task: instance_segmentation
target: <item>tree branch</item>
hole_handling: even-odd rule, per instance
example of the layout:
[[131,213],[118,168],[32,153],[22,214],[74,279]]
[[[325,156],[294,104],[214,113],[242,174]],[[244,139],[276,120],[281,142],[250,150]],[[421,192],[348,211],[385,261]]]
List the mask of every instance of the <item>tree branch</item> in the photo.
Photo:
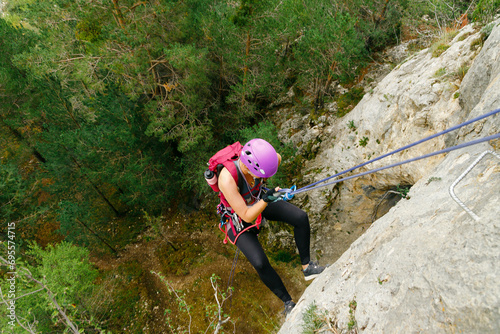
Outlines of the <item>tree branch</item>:
[[[32,334],[36,334],[36,332],[32,331],[31,328],[28,328],[26,327],[22,324],[17,316],[18,315],[14,315],[18,324],[24,329],[28,332]],[[8,304],[6,300],[4,299],[3,294],[1,287],[0,288],[0,295],[2,299],[2,302],[8,306]],[[3,261],[5,261],[5,259],[1,257],[0,258]],[[41,291],[39,290],[38,290],[34,292]],[[42,288],[41,290],[43,290]],[[34,293],[33,291],[32,293]],[[21,298],[20,296],[19,298]],[[18,299],[17,297],[16,299]]]
[[125,29],[125,24],[121,10],[118,3],[118,0],[112,0],[115,10],[117,20],[120,26],[124,31]]
[[[79,334],[78,328],[73,324],[66,314],[62,309],[55,299],[54,295],[50,289],[42,282],[34,278],[28,268],[22,268],[17,272],[26,271],[23,274],[25,277],[41,286],[41,290],[46,290],[49,298],[60,314],[66,322],[67,325],[71,330],[74,334]],[[9,265],[8,261],[4,258],[0,256],[0,261],[4,263],[5,265]],[[3,299],[3,295],[0,289],[0,294],[4,303],[7,302]],[[29,330],[20,324],[24,329]],[[24,296],[18,297],[20,298]],[[19,321],[18,319],[18,323],[20,323]]]
[[79,334],[79,332],[76,326],[70,320],[57,302],[51,290],[42,282],[36,279],[32,276],[30,271],[26,268],[21,268],[28,272],[24,273],[25,277],[26,277],[39,285],[44,289],[46,290],[49,297],[51,301],[65,321],[68,326],[72,331],[73,333],[78,334]]

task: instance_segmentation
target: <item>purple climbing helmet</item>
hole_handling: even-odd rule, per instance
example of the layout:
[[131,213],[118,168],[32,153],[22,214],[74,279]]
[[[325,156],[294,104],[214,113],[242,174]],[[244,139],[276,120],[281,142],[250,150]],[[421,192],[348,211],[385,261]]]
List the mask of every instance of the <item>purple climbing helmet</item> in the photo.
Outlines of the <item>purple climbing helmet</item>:
[[262,139],[257,138],[251,140],[244,145],[241,152],[240,158],[244,165],[249,169],[251,173],[258,177],[264,178],[268,178],[274,175],[277,171],[279,163],[277,153],[271,144]]

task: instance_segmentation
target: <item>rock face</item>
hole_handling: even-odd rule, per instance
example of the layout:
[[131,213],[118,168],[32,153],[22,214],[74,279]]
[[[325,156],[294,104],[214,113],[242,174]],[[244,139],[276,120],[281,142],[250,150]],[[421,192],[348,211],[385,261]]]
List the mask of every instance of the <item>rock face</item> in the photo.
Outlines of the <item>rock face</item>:
[[[500,145],[498,141],[473,146],[380,172],[375,175],[344,182],[338,186],[312,191],[298,197],[309,210],[316,234],[315,247],[324,250],[322,262],[337,260],[308,287],[279,333],[300,333],[305,325],[303,314],[315,305],[317,317],[329,320],[331,326],[340,332],[393,333],[500,333]],[[307,165],[311,182],[356,165],[500,107],[500,26],[499,21],[482,47],[474,49],[481,33],[468,26],[462,29],[445,52],[438,57],[433,57],[430,50],[424,50],[412,56],[390,73],[346,116],[316,129],[321,142],[316,158]],[[500,114],[367,166],[371,169],[500,132]],[[384,200],[381,195],[398,185],[412,185],[408,199],[402,199],[384,215],[370,225],[374,205]],[[486,150],[491,150],[454,188],[455,195],[480,219],[474,219],[449,194],[449,186]],[[348,249],[336,249],[336,243],[355,240]],[[471,66],[462,81],[460,73],[466,66]]]

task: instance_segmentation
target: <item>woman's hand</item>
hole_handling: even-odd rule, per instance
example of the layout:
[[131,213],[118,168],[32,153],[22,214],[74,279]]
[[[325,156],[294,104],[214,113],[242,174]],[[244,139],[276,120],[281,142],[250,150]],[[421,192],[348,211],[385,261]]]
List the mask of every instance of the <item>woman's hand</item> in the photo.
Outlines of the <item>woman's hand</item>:
[[262,195],[262,200],[267,203],[272,203],[277,201],[282,200],[281,193],[280,195],[279,190],[282,188],[277,187],[274,189],[270,189]]

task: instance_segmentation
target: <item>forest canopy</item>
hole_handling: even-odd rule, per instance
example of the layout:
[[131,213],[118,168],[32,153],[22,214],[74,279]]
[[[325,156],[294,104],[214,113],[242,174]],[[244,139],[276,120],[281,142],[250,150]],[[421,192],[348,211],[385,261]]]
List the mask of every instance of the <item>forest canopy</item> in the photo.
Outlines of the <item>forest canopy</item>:
[[[367,61],[370,52],[398,39],[401,19],[407,1],[357,1],[346,3],[339,1],[268,1],[216,2],[203,0],[138,2],[130,1],[13,1],[7,3],[7,17],[1,20],[1,122],[4,145],[2,164],[12,175],[37,186],[30,190],[33,198],[40,190],[49,194],[38,209],[45,214],[57,215],[62,224],[69,217],[86,219],[105,210],[117,216],[144,210],[158,214],[180,190],[187,198],[199,194],[204,188],[200,174],[209,156],[218,149],[240,138],[239,132],[267,118],[269,104],[292,88],[315,96],[313,103],[321,105],[332,81],[350,82]],[[17,209],[11,218],[26,214]]]

